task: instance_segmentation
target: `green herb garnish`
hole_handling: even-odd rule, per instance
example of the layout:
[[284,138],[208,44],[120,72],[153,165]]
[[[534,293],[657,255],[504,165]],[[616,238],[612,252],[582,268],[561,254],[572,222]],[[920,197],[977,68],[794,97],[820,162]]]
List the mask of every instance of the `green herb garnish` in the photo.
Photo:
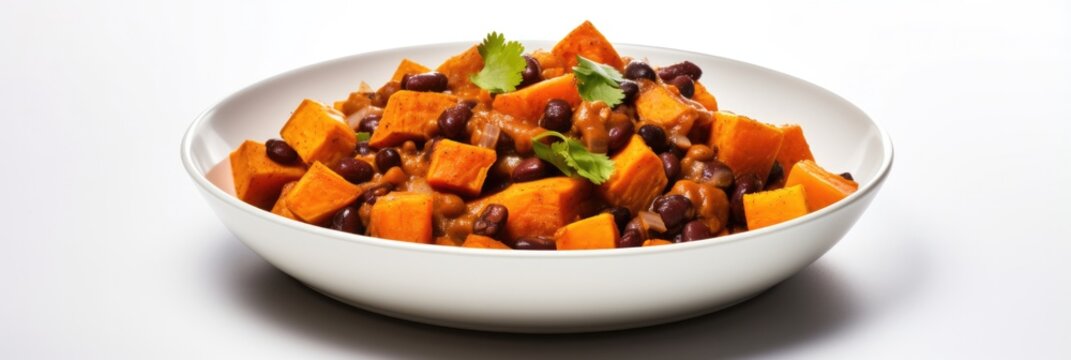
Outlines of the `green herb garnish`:
[[[606,182],[614,171],[614,162],[604,154],[592,153],[587,150],[580,141],[568,137],[558,132],[552,131],[546,131],[532,138],[533,149],[537,157],[551,163],[566,175],[571,177],[577,175],[587,179],[597,185]],[[538,140],[549,136],[558,138],[562,140],[548,145]]]
[[481,88],[493,93],[500,93],[514,91],[517,85],[523,81],[522,73],[526,66],[526,62],[522,55],[525,49],[521,44],[515,41],[506,42],[502,34],[491,32],[477,48],[484,62],[483,68],[476,74],[470,77],[470,81]]
[[574,76],[577,80],[577,86],[579,93],[583,100],[591,102],[596,101],[603,101],[612,107],[621,103],[624,98],[624,93],[620,88],[619,82],[623,81],[622,75],[615,69],[609,66],[598,63],[578,55],[578,64],[573,67]]
[[358,132],[357,131],[356,136],[358,142],[365,142],[370,140],[371,136],[372,135],[368,132]]

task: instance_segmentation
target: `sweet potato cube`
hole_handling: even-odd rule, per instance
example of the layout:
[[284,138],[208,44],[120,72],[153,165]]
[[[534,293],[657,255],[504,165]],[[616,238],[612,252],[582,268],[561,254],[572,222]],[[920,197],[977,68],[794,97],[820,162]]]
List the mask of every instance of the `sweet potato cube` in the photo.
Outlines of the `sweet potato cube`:
[[551,52],[561,61],[566,69],[570,69],[577,64],[577,54],[589,59],[612,67],[623,72],[624,64],[620,56],[612,45],[594,26],[590,21],[585,21],[567,35],[554,46]]
[[691,99],[697,102],[704,106],[707,110],[714,111],[718,111],[718,104],[716,99],[700,82],[694,82],[695,88],[693,95]]
[[556,246],[557,250],[613,249],[619,236],[619,232],[612,216],[609,212],[590,217],[574,222],[558,230],[555,235]]
[[471,203],[468,210],[472,214],[480,214],[488,204],[500,204],[509,209],[505,236],[511,239],[523,236],[552,236],[556,230],[577,219],[579,212],[579,204],[586,199],[589,190],[587,181],[565,177],[553,177],[530,182],[516,183],[497,193]]
[[642,246],[644,247],[653,246],[666,245],[673,244],[670,241],[661,239],[648,239],[643,242]]
[[805,138],[801,126],[792,124],[794,125],[782,125],[780,128],[784,135],[784,139],[777,155],[776,160],[786,173],[798,162],[802,160],[809,160],[814,161],[813,155]]
[[254,206],[264,209],[269,209],[279,196],[281,190],[286,183],[300,179],[305,172],[305,168],[303,164],[291,165],[281,165],[267,157],[265,144],[247,140],[229,155],[235,193],[239,199]]
[[469,234],[466,238],[461,247],[473,248],[500,249],[510,250],[511,248],[501,242],[489,237],[473,234]]
[[749,173],[757,175],[759,179],[765,180],[768,176],[783,141],[783,134],[779,128],[746,117],[726,112],[716,112],[710,138],[710,144],[718,148],[718,159],[729,166],[736,176]]
[[355,132],[346,124],[343,114],[332,108],[313,100],[305,99],[293,113],[280,132],[281,136],[300,156],[308,166],[318,161],[327,164],[332,164],[351,154],[356,145],[356,139]]
[[612,205],[626,207],[634,214],[642,210],[646,210],[651,203],[662,191],[668,183],[663,167],[662,162],[638,135],[633,135],[626,147],[611,158],[615,164],[615,170],[608,180],[599,187],[599,192],[603,199]]
[[445,109],[457,103],[457,98],[451,95],[431,92],[420,92],[401,90],[391,96],[383,112],[379,125],[369,141],[371,146],[380,148],[399,145],[407,140],[422,140],[426,137],[423,128],[426,121],[437,119]]
[[659,125],[665,129],[678,134],[687,134],[698,116],[697,110],[682,100],[676,92],[670,90],[666,85],[644,81],[639,94],[635,102],[636,111],[640,119]]
[[805,189],[800,184],[779,189],[744,195],[743,202],[748,229],[753,230],[787,221],[808,214],[808,208],[806,202]]
[[801,160],[794,165],[789,172],[785,187],[799,185],[806,189],[806,199],[808,207],[811,211],[819,210],[846,197],[857,190],[858,186],[856,182],[846,179],[836,174],[831,173],[820,167],[813,160]]
[[400,192],[395,192],[382,197],[378,198],[371,211],[369,229],[371,236],[387,239],[428,244],[433,240],[432,222],[433,210],[433,198],[431,194]]
[[441,64],[436,70],[446,76],[448,80],[448,88],[456,95],[466,98],[476,98],[482,89],[477,86],[470,81],[470,77],[483,69],[484,64],[482,56],[479,54],[478,47],[474,45],[463,52],[448,59]]
[[559,99],[566,101],[574,108],[582,101],[576,87],[573,74],[569,74],[545,80],[516,91],[497,95],[494,100],[492,106],[495,111],[510,115],[517,119],[534,125],[542,115],[547,104],[550,100]]
[[494,150],[448,140],[441,140],[435,144],[426,178],[429,185],[436,190],[455,193],[465,196],[475,196],[479,194],[489,170],[496,160],[497,156]]
[[300,220],[312,224],[322,224],[329,219],[339,210],[353,202],[361,194],[361,188],[349,182],[322,163],[316,162],[289,192],[284,200],[288,209]]
[[289,209],[286,204],[286,197],[292,190],[296,185],[297,181],[293,181],[284,185],[282,189],[278,199],[273,207],[272,206],[271,212],[278,215],[295,220],[299,220]]
[[407,74],[418,74],[427,72],[431,69],[423,65],[415,62],[407,58],[403,58],[397,67],[390,80],[391,81],[401,81],[403,77]]

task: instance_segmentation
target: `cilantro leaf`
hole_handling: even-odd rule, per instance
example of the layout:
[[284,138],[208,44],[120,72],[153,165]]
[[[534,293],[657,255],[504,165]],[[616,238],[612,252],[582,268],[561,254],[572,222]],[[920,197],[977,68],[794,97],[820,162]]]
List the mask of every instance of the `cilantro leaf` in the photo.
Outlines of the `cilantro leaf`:
[[372,135],[368,132],[357,132],[356,134],[356,138],[358,142],[365,142],[370,140],[371,136]]
[[[614,171],[614,162],[604,154],[592,153],[587,150],[580,141],[568,137],[558,132],[552,131],[546,131],[532,138],[533,149],[537,157],[549,162],[560,170],[566,175],[571,177],[575,175],[585,178],[598,185],[607,181]],[[538,140],[547,136],[560,138],[562,141],[548,145]]]
[[493,93],[500,93],[514,91],[517,85],[522,82],[522,73],[526,66],[526,62],[522,55],[525,49],[521,44],[515,41],[506,42],[503,34],[491,32],[477,48],[484,62],[483,68],[477,73],[470,77],[470,81],[481,88]]
[[623,81],[622,75],[615,69],[609,66],[598,63],[578,55],[578,64],[573,67],[574,76],[577,80],[577,86],[580,96],[586,101],[603,101],[612,107],[621,103],[624,98],[624,93],[620,88],[619,82]]

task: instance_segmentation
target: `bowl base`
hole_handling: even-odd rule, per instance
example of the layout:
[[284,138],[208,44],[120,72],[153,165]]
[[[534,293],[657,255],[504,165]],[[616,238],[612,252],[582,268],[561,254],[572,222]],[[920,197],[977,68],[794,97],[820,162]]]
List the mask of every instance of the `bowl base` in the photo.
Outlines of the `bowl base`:
[[587,333],[624,330],[661,325],[685,320],[717,312],[747,301],[769,290],[769,288],[763,289],[726,304],[681,315],[651,320],[628,321],[600,324],[587,324],[583,326],[577,326],[567,325],[559,327],[535,326],[526,326],[522,324],[481,324],[455,321],[438,318],[426,317],[403,313],[357,303],[335,295],[330,292],[311,285],[307,283],[299,281],[304,285],[322,295],[350,306],[382,315],[398,319],[437,326],[477,331],[528,334],[554,334]]

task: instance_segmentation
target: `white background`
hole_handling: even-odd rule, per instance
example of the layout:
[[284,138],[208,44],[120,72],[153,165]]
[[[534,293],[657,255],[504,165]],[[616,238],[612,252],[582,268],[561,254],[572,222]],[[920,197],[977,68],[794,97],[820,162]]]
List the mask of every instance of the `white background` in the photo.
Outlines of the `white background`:
[[[1071,358],[1071,145],[1071,6],[1066,2],[890,2],[862,4],[818,1],[774,3],[741,1],[693,6],[660,1],[631,5],[598,5],[588,1],[467,3],[364,5],[355,1],[274,3],[217,1],[147,2],[59,2],[15,0],[0,5],[0,155],[4,164],[0,181],[0,358],[177,358],[532,357],[543,356],[837,358]],[[671,325],[622,332],[560,336],[527,336],[460,331],[399,321],[347,307],[309,291],[250,252],[217,221],[179,165],[178,140],[194,117],[224,96],[265,77],[311,63],[372,50],[445,41],[478,40],[493,29],[516,39],[556,39],[589,18],[613,41],[688,49],[752,62],[809,80],[857,103],[891,133],[898,153],[890,179],[868,212],[842,242],[802,273],[754,300],[719,313]]]

